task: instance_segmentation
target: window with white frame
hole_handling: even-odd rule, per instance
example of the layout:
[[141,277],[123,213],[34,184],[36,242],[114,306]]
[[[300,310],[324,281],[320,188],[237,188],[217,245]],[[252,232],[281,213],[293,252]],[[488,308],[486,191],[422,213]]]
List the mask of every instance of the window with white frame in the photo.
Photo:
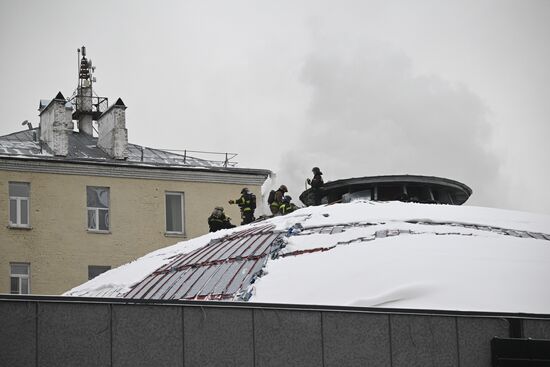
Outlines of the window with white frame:
[[166,219],[166,233],[179,234],[184,234],[184,193],[178,192],[166,192],[165,195]]
[[87,208],[88,230],[95,231],[109,231],[110,226],[109,223],[109,208],[110,196],[108,187],[101,187],[87,186]]
[[10,294],[30,294],[30,283],[29,279],[30,273],[30,264],[26,263],[10,263]]
[[15,227],[29,227],[29,210],[30,184],[23,182],[9,182],[9,225]]

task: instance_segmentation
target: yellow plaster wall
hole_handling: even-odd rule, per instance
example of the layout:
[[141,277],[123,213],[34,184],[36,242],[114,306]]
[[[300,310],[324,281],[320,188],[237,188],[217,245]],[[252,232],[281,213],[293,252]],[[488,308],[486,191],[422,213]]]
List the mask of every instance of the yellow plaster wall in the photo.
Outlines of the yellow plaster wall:
[[[227,200],[238,198],[243,185],[88,176],[0,171],[0,224],[0,275],[0,293],[9,293],[10,262],[26,262],[31,264],[31,294],[60,294],[75,286],[87,281],[88,265],[109,265],[113,267],[126,263],[156,249],[180,242],[186,238],[165,236],[165,191],[185,192],[185,230],[187,238],[192,238],[208,232],[207,218],[215,206],[223,206],[235,225],[241,224],[238,207],[228,204]],[[91,233],[87,231],[86,186],[110,186],[110,234]],[[30,182],[30,230],[8,228],[9,220],[9,181]],[[249,185],[250,190],[260,199],[260,186]]]

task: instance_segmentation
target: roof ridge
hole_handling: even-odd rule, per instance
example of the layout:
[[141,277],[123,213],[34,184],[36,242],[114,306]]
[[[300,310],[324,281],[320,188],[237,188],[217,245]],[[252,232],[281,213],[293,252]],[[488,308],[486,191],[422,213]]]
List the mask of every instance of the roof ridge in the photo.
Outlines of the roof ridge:
[[24,133],[28,131],[35,131],[39,129],[38,127],[34,127],[36,128],[28,129],[24,129],[20,131],[13,132],[5,135],[0,136],[0,139],[11,136],[16,135],[22,133]]

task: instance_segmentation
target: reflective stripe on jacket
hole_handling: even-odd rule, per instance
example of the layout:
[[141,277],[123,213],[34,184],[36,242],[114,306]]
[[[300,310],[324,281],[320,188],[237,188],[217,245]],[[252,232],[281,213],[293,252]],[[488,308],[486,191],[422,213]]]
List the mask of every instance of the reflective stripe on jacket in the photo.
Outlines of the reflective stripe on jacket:
[[253,195],[249,194],[250,195],[242,195],[239,199],[235,200],[235,204],[236,204],[240,207],[241,211],[250,211],[254,210],[253,206],[255,206],[255,203],[253,203]]

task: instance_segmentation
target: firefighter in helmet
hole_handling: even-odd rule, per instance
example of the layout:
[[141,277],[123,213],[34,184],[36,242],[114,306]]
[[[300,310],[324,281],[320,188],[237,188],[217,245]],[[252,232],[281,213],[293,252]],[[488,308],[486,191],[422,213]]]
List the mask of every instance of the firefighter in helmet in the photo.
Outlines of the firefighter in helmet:
[[244,187],[241,191],[241,197],[235,200],[229,200],[229,204],[236,204],[240,207],[242,221],[241,223],[242,225],[250,223],[255,220],[254,213],[256,206],[256,198],[254,194],[250,192],[248,188]]
[[278,214],[279,214],[280,206],[281,206],[283,202],[283,198],[286,192],[288,192],[286,185],[281,185],[278,190],[275,191],[273,202],[269,203],[271,212],[274,216]]
[[209,228],[210,232],[214,232],[223,229],[232,228],[236,226],[230,223],[231,218],[227,217],[224,212],[224,207],[215,207],[212,213],[208,219]]
[[313,167],[312,171],[314,175],[313,179],[307,179],[307,183],[311,186],[310,194],[311,192],[310,200],[311,205],[320,205],[321,203],[322,191],[322,187],[324,183],[322,176],[323,175],[319,168],[320,167]]
[[293,203],[291,203],[292,198],[290,196],[286,195],[285,195],[282,200],[282,204],[280,205],[279,210],[280,215],[284,215],[292,212],[298,209],[298,207]]

